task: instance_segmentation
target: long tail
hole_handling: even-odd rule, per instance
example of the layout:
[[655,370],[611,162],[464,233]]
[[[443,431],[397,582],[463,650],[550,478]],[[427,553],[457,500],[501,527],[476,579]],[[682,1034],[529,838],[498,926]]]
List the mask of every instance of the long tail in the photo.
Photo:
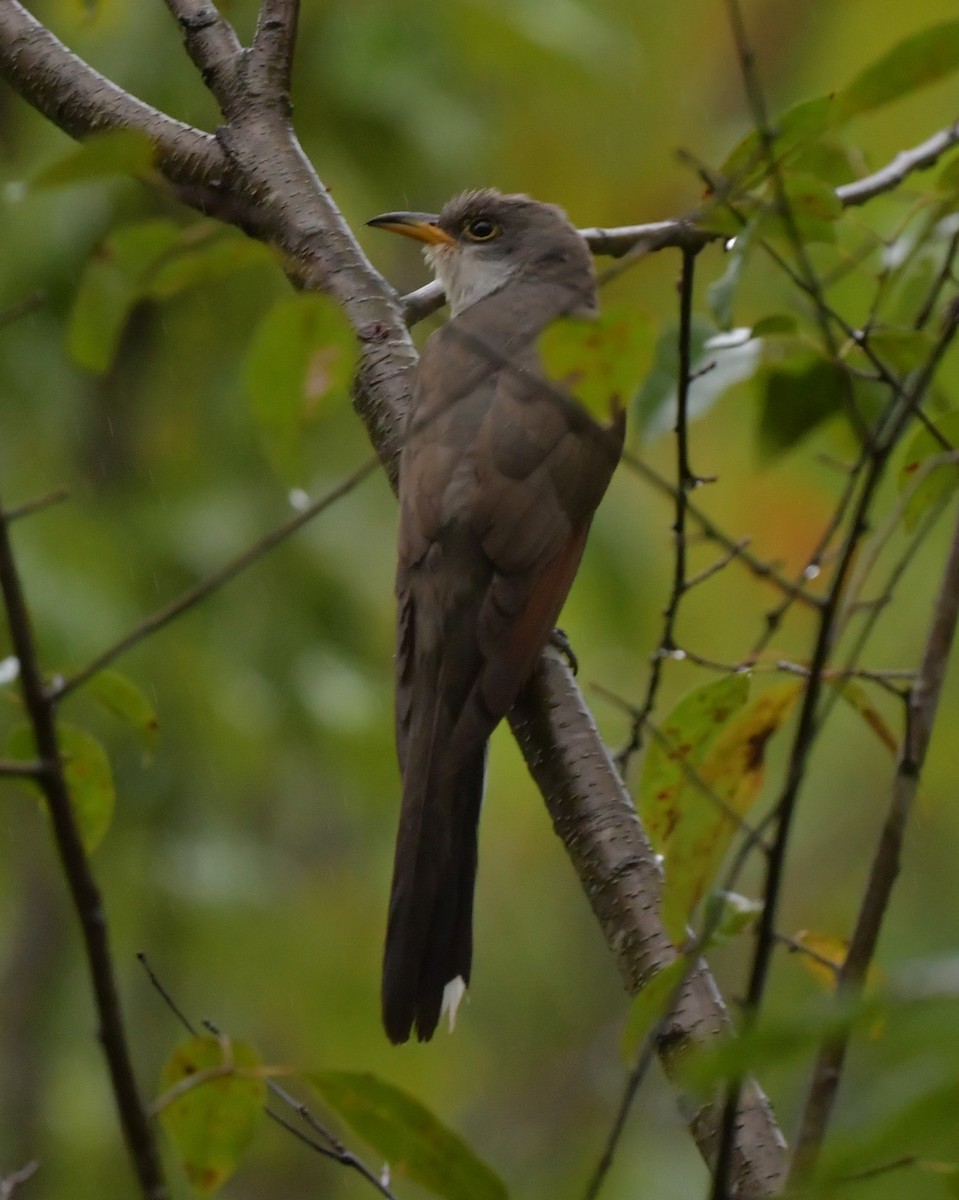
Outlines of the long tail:
[[396,849],[383,968],[382,1009],[384,1026],[392,1043],[407,1042],[413,1027],[422,1042],[432,1037],[444,1007],[444,996],[455,1005],[461,990],[469,983],[472,952],[472,911],[477,862],[477,829],[485,779],[486,745],[451,777],[430,783],[410,778],[404,792]]

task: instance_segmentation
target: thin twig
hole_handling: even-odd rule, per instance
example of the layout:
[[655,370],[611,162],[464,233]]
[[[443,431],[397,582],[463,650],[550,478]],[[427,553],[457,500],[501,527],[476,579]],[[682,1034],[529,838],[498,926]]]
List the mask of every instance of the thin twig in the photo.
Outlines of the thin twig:
[[914,321],[914,329],[919,330],[924,329],[930,318],[937,302],[947,282],[954,281],[953,270],[959,248],[959,227],[952,235],[941,265],[931,286],[927,297],[920,309]]
[[40,308],[47,301],[46,293],[38,291],[5,309],[0,312],[0,329],[12,324]]
[[[860,997],[874,953],[899,867],[906,826],[916,796],[933,729],[959,617],[959,524],[957,520],[939,591],[919,673],[910,693],[906,734],[894,781],[888,810],[846,959],[840,972],[837,992],[843,1002]],[[848,1048],[849,1031],[839,1033],[824,1045],[816,1062],[796,1144],[793,1175],[802,1176],[814,1166],[835,1101]]]
[[[705,537],[721,546],[736,560],[742,562],[753,575],[772,584],[790,598],[814,610],[820,609],[822,602],[820,598],[804,590],[801,585],[787,578],[770,563],[760,558],[748,549],[748,542],[743,539],[735,539],[724,532],[706,512],[691,501],[687,501],[687,514],[695,520]],[[663,495],[675,499],[676,485],[643,460],[627,449],[623,453],[621,461],[624,466],[641,477]]]
[[680,311],[679,315],[677,401],[674,431],[676,436],[676,483],[674,492],[673,547],[673,579],[664,614],[663,627],[657,650],[653,654],[645,697],[632,721],[628,741],[616,757],[617,766],[625,773],[632,755],[641,748],[644,725],[655,705],[665,660],[675,645],[675,631],[681,602],[687,590],[687,519],[689,508],[689,493],[699,482],[690,469],[688,434],[688,401],[692,362],[692,304],[695,276],[695,264],[698,248],[683,249],[680,285]]
[[36,780],[45,774],[48,768],[46,763],[39,760],[16,760],[0,759],[0,777],[27,778]]
[[59,487],[50,492],[31,501],[26,502],[18,506],[11,507],[6,510],[6,521],[10,523],[35,514],[45,510],[68,499],[70,494],[69,488]]
[[32,1161],[8,1175],[0,1177],[0,1200],[10,1200],[19,1185],[25,1182],[35,1174],[39,1167],[39,1162]]
[[373,455],[337,485],[206,578],[140,622],[137,626],[72,676],[54,683],[48,689],[49,699],[59,701],[84,684],[113,661],[145,638],[204,600],[253,564],[324,510],[350,492],[379,466],[379,460]]
[[895,190],[910,174],[928,169],[937,164],[942,155],[959,143],[959,120],[956,123],[934,134],[916,146],[900,152],[885,166],[873,173],[855,182],[837,187],[836,194],[845,206],[858,206],[877,196]]
[[[356,1171],[389,1200],[397,1200],[387,1185],[314,1116],[310,1110],[273,1080],[266,1077],[266,1085],[271,1094],[284,1103],[314,1133],[323,1139],[323,1144],[303,1132],[266,1104],[264,1110],[268,1117],[320,1154]],[[146,973],[151,984],[178,1021],[193,1036],[197,1036],[197,1027],[187,1016],[153,969],[144,953],[139,951],[137,958]],[[202,1023],[217,1037],[224,1037],[213,1021],[207,1020]]]
[[139,1095],[130,1056],[110,950],[107,925],[102,899],[78,830],[60,756],[55,719],[55,702],[45,695],[25,601],[5,515],[0,506],[0,584],[14,650],[19,662],[22,693],[40,760],[46,769],[37,777],[46,799],[54,838],[81,928],[99,1025],[99,1038],[106,1058],[120,1122],[143,1196],[149,1200],[166,1200],[167,1193],[154,1136]]

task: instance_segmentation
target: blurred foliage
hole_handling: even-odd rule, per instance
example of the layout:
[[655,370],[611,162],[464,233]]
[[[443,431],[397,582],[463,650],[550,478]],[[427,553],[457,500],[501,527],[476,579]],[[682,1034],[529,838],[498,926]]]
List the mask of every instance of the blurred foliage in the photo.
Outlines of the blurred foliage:
[[[141,948],[190,1017],[210,1016],[263,1057],[327,1079],[369,1072],[441,1115],[519,1196],[577,1195],[600,1154],[622,1086],[621,1040],[630,1008],[600,936],[507,733],[495,735],[481,849],[474,986],[454,1037],[393,1049],[378,1028],[378,974],[397,802],[391,714],[393,499],[376,476],[207,601],[129,652],[118,665],[126,683],[87,685],[64,700],[63,719],[108,754],[117,807],[95,853],[141,1081],[157,1079],[181,1032],[133,957]],[[705,204],[731,240],[698,256],[692,447],[695,470],[718,480],[694,496],[720,526],[789,575],[805,564],[841,492],[853,448],[846,383],[869,364],[853,339],[842,346],[844,374],[824,361],[814,313],[759,241],[788,254],[791,233],[770,217],[748,112],[722,6],[705,0],[653,6],[618,0],[347,0],[304,5],[294,89],[295,119],[305,148],[379,267],[403,290],[426,278],[410,247],[361,228],[371,214],[397,208],[433,209],[457,189],[489,183],[560,202],[580,225],[614,225],[681,215]],[[322,300],[294,297],[269,251],[184,210],[152,182],[143,146],[124,138],[80,150],[7,90],[0,92],[0,315],[39,293],[43,302],[0,326],[0,497],[15,506],[66,484],[70,500],[16,523],[16,546],[45,670],[66,676],[283,520],[293,505],[341,480],[369,453],[344,391],[349,352]],[[924,361],[942,308],[933,290],[954,236],[959,177],[956,156],[861,209],[839,210],[831,192],[955,120],[955,0],[850,0],[745,4],[803,244],[828,300],[903,375]],[[26,1197],[130,1195],[75,928],[35,797],[4,779],[0,800],[0,1173],[40,1159]],[[859,1180],[856,1195],[924,1197],[955,1187],[955,982],[946,969],[959,939],[959,907],[951,902],[959,835],[951,745],[935,743],[882,949],[889,978],[913,981],[919,957],[941,970],[938,986],[891,1004],[881,1037],[856,1041],[823,1185],[914,1154],[912,1165]],[[865,701],[833,706],[799,807],[782,926],[847,935],[884,808],[890,763],[873,730],[902,731],[901,706],[873,688]],[[604,502],[563,620],[581,661],[581,680],[637,702],[644,692],[670,582],[673,506],[624,466]],[[211,130],[218,118],[160,0],[38,0],[29,7],[85,59],[146,101]],[[633,394],[631,444],[671,477],[678,255],[664,251],[618,274],[604,289],[614,339],[633,360],[607,386]],[[810,1052],[830,1027],[818,982],[787,956],[774,972],[767,1022],[715,1072],[755,1065],[787,1130],[801,1102]],[[667,1087],[648,1081],[607,1185],[609,1197],[700,1195],[706,1177]],[[741,662],[764,632],[776,589],[733,563],[685,597],[677,640],[712,661]],[[224,1196],[370,1196],[369,1185],[263,1123]],[[890,523],[869,587],[879,590],[917,524],[955,489],[955,471],[917,432],[876,501]],[[946,530],[929,537],[868,645],[870,667],[913,667],[924,636]],[[808,657],[811,616],[794,608],[766,653],[768,662]],[[732,215],[677,151],[754,186]],[[660,711],[717,675],[685,658],[666,663]],[[711,956],[721,983],[737,996],[749,938],[733,939]],[[933,399],[952,431],[959,370],[954,352],[942,362]],[[3,677],[0,744],[8,748],[24,718],[14,683]],[[597,718],[614,748],[628,736],[621,709],[597,699]],[[251,0],[222,5],[247,38],[256,13]],[[690,544],[690,575],[716,563],[716,545]],[[780,778],[786,738],[770,739],[764,772]],[[648,1004],[630,1026],[631,1047],[654,1021]],[[865,381],[851,395],[865,413],[880,400]],[[952,728],[959,699],[951,687],[939,723]],[[188,1193],[167,1142],[176,1196]]]

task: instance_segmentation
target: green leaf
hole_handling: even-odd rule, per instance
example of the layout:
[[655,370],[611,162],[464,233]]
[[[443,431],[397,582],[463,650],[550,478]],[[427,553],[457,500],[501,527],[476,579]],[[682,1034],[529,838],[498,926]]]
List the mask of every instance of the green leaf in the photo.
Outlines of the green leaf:
[[179,1046],[163,1066],[160,1081],[159,1119],[195,1191],[204,1196],[212,1194],[233,1175],[261,1120],[266,1093],[266,1084],[260,1072],[260,1060],[255,1050],[247,1043],[222,1041],[214,1036],[196,1036]]
[[255,333],[244,366],[245,385],[267,455],[277,472],[290,483],[300,481],[304,472],[302,446],[305,432],[334,399],[346,396],[356,356],[355,338],[343,313],[331,298],[315,293],[285,297],[270,310]]
[[151,755],[156,747],[158,724],[155,709],[141,688],[126,676],[114,670],[108,669],[99,672],[85,684],[86,689],[109,711],[132,726],[143,738],[147,750]]
[[[804,243],[831,243],[835,241],[835,223],[843,213],[843,205],[832,187],[813,174],[785,171],[782,175],[784,201],[791,216],[794,229]],[[792,233],[787,229],[785,221],[772,203],[774,197],[771,185],[768,189],[770,207],[760,225],[761,236],[791,239]]]
[[[834,119],[835,105],[834,97],[828,95],[801,102],[784,112],[776,123],[776,138],[773,151],[777,161],[787,158],[790,153],[819,138],[830,126]],[[751,186],[766,175],[768,166],[759,136],[753,128],[733,149],[720,168],[720,176],[739,190]]]
[[748,1073],[763,1077],[769,1068],[801,1059],[820,1046],[825,1039],[864,1025],[869,1020],[874,1020],[882,1008],[878,1000],[849,1000],[842,1004],[831,1003],[828,1007],[817,1007],[798,1012],[791,1010],[787,1016],[766,1016],[748,1030],[693,1047],[683,1056],[680,1074],[684,1085],[700,1095],[708,1094],[720,1083],[739,1078]]
[[34,188],[45,188],[82,183],[118,175],[143,175],[152,168],[154,156],[154,146],[150,137],[141,131],[132,129],[115,129],[92,135],[57,161],[39,172],[31,181]]
[[202,227],[184,230],[181,239],[182,245],[179,252],[160,262],[145,284],[144,293],[155,299],[164,300],[193,287],[225,278],[247,268],[268,265],[274,261],[272,253],[268,247],[247,237],[203,223]]
[[934,339],[924,330],[888,328],[872,331],[869,336],[869,346],[882,362],[895,373],[901,376],[907,374],[925,363],[933,352],[935,344]]
[[[951,19],[903,40],[865,69],[848,85],[837,93],[803,101],[784,112],[775,122],[774,158],[781,163],[789,162],[829,131],[835,131],[853,117],[891,102],[918,88],[944,78],[959,68],[959,22]],[[768,164],[760,137],[753,128],[732,150],[720,168],[719,175],[737,191],[747,190],[768,174]]]
[[[925,427],[919,429],[906,448],[898,474],[899,489],[902,494],[910,493],[903,512],[903,521],[907,530],[912,530],[924,513],[950,495],[959,486],[959,465],[949,460],[941,444]],[[951,445],[959,445],[959,411],[942,415],[936,421],[936,427]]]
[[401,1173],[448,1200],[504,1200],[508,1193],[501,1179],[457,1136],[411,1095],[371,1074],[341,1071],[324,1071],[308,1076],[331,1108],[390,1165],[391,1171]]
[[[687,399],[689,420],[704,415],[731,386],[751,377],[760,361],[762,343],[749,336],[749,330],[734,330],[728,333],[718,331],[711,323],[693,318],[691,334],[691,372],[693,376]],[[676,418],[679,347],[678,325],[671,325],[664,330],[657,342],[652,367],[635,401],[637,420],[645,440],[652,440],[674,426]]]
[[[60,721],[57,726],[57,738],[74,817],[84,849],[91,854],[103,839],[111,824],[115,805],[115,790],[109,760],[101,743],[85,731]],[[20,726],[12,732],[8,745],[10,756],[19,760],[35,760],[37,753],[32,730],[27,726]],[[26,785],[43,798],[43,792],[34,781],[25,781]]]
[[761,369],[757,377],[760,405],[758,436],[760,453],[766,458],[776,457],[791,449],[821,423],[844,409],[847,393],[851,390],[848,378],[842,367],[821,358],[804,355],[790,363]]
[[712,927],[710,945],[714,946],[731,940],[753,928],[763,909],[763,902],[752,899],[731,891],[720,891],[712,894],[709,899],[708,921]]
[[959,20],[949,20],[938,24],[904,39],[859,74],[837,97],[837,120],[844,121],[853,116],[883,106],[913,91],[942,79],[959,69]]
[[741,709],[749,695],[749,678],[744,672],[716,680],[695,689],[682,698],[663,723],[658,736],[648,745],[637,793],[637,809],[654,848],[662,854],[682,816],[682,806],[692,773],[697,771],[710,747],[732,714]]
[[757,338],[781,335],[790,335],[795,334],[797,327],[796,318],[789,314],[776,313],[762,318],[755,323],[752,328],[752,335]]
[[142,296],[146,279],[158,260],[176,245],[180,237],[180,228],[170,220],[156,219],[125,226],[112,233],[94,253],[83,275],[70,313],[67,336],[69,352],[78,365],[96,373],[103,373],[112,365],[131,308]]

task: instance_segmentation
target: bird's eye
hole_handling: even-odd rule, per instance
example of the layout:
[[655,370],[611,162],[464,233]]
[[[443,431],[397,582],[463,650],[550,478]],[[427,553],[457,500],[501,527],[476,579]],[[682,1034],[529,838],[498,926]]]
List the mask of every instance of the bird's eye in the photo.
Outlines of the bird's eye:
[[491,219],[484,217],[479,217],[471,220],[465,225],[464,232],[469,239],[475,241],[485,241],[493,239],[501,232],[499,225]]

